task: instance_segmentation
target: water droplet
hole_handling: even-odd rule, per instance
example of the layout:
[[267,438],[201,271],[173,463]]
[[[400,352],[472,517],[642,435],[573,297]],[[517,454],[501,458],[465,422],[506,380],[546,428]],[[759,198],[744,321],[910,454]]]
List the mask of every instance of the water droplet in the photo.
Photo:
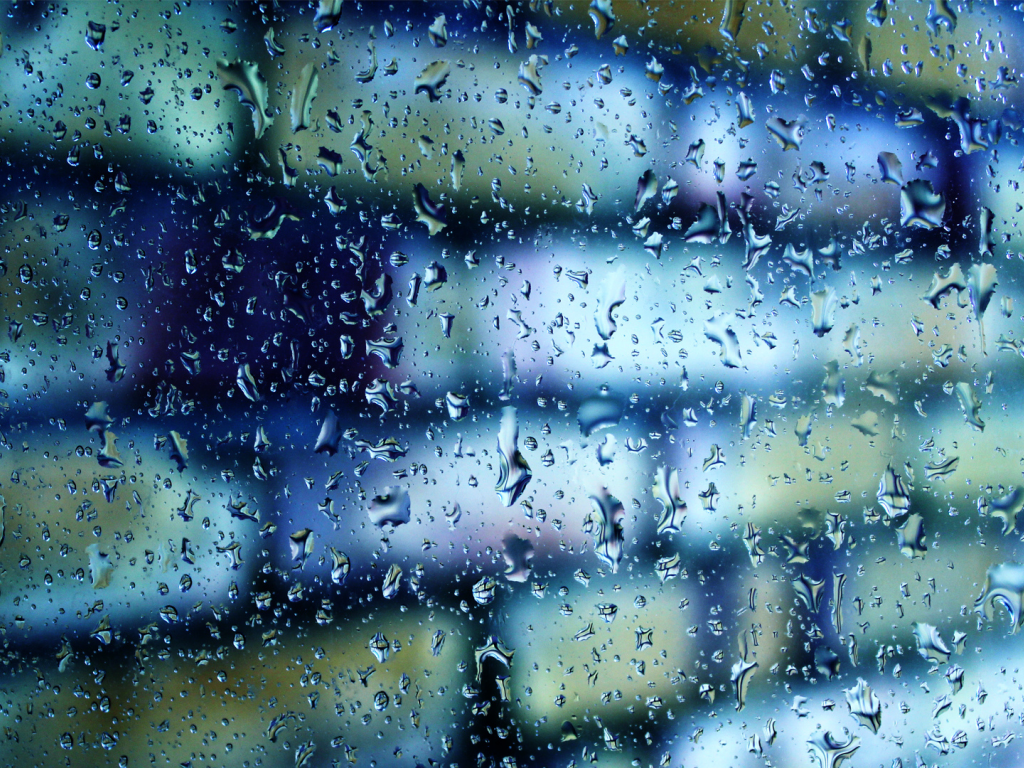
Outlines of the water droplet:
[[411,503],[408,493],[404,488],[397,486],[392,486],[385,489],[384,494],[374,497],[370,502],[368,511],[371,522],[379,528],[389,525],[395,527],[408,523],[411,517]]
[[497,443],[499,467],[499,475],[495,488],[504,506],[509,507],[519,499],[533,475],[528,464],[517,448],[518,432],[517,409],[511,406],[507,406],[502,409],[502,418]]
[[[269,92],[267,83],[255,63],[238,60],[233,62],[223,59],[218,61],[218,73],[226,90],[235,92],[241,104],[252,111],[256,139],[261,138],[273,119],[267,115],[267,105]],[[337,2],[340,8],[340,0],[323,0],[327,2]]]
[[414,85],[415,93],[426,93],[430,101],[440,101],[442,95],[440,91],[444,86],[450,73],[450,65],[448,61],[440,60],[428,64],[415,79]]

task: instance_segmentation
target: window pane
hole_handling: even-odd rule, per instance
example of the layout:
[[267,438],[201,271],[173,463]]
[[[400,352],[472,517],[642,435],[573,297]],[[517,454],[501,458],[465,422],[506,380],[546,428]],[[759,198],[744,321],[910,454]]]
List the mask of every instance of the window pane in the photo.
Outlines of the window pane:
[[2,205],[0,393],[0,751],[9,765],[472,766],[915,765],[1020,764],[1021,484],[1020,210],[1021,124],[1014,41],[1024,30],[1020,8],[950,0],[845,2],[580,2],[316,3],[10,3],[0,23],[6,195]]

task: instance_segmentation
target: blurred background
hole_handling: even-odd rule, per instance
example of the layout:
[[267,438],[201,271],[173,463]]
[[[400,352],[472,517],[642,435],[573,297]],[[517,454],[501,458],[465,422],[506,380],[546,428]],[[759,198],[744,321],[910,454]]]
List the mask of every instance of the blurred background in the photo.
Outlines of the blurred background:
[[468,766],[840,765],[1018,765],[1024,716],[1019,668],[1021,459],[1021,167],[1016,38],[1024,19],[1016,5],[954,2],[695,2],[317,3],[5,3],[0,21],[0,148],[6,171],[0,268],[0,762],[11,765]]

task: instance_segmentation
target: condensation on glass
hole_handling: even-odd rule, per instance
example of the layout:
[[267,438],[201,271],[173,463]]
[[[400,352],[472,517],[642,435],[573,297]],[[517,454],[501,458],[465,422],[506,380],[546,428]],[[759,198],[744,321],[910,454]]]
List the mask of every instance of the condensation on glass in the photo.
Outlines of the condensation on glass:
[[523,767],[532,766],[1013,766],[1024,760],[1022,678],[1024,334],[1020,315],[1022,111],[1016,63],[1024,13],[1015,5],[943,0],[644,2],[629,0],[362,4],[317,0],[311,3],[8,3],[0,20],[0,144],[5,192],[0,210],[0,762],[6,765]]

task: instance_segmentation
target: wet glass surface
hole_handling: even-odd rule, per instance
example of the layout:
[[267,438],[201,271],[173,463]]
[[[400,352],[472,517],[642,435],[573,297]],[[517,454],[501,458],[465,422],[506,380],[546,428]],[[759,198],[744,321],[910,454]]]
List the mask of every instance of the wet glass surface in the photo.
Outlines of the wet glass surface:
[[1021,215],[1017,48],[1024,12],[1013,4],[926,2],[697,2],[315,3],[12,3],[0,18],[0,137],[6,184],[0,212],[0,755],[5,765],[459,766],[1011,766],[1021,763],[1022,442]]

